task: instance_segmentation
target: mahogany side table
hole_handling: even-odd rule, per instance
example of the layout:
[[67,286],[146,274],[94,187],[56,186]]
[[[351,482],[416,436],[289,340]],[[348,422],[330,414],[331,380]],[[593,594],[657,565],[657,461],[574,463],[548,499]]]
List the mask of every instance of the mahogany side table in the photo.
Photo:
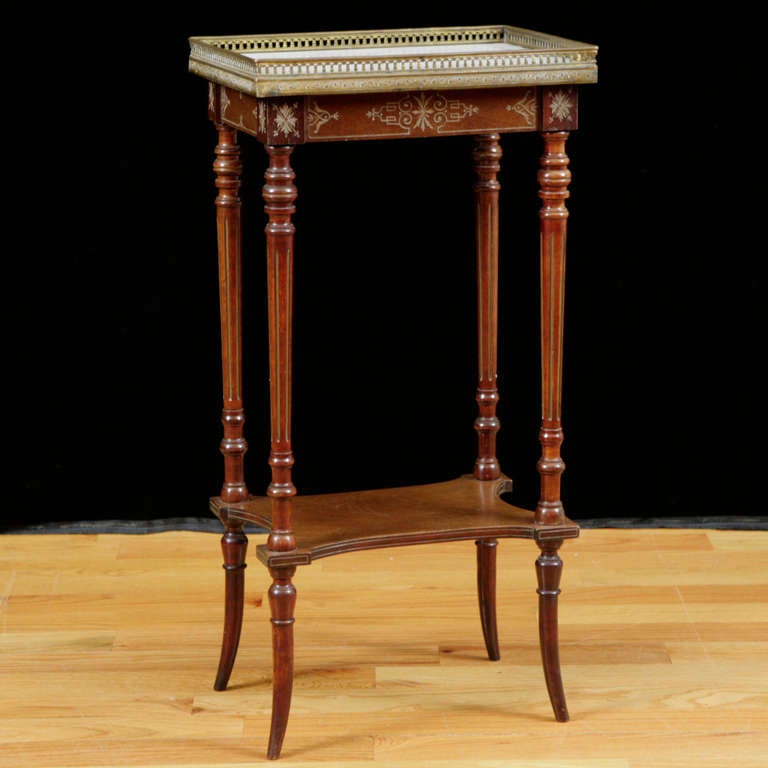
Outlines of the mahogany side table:
[[[462,540],[475,541],[480,622],[489,659],[499,659],[496,617],[496,546],[499,538],[531,538],[540,550],[536,563],[540,642],[545,682],[556,720],[569,719],[559,661],[557,605],[562,568],[558,550],[564,540],[579,536],[579,526],[566,517],[560,495],[562,430],[561,413],[564,282],[569,162],[565,147],[569,133],[578,127],[578,85],[597,82],[597,46],[509,26],[484,26],[190,38],[189,70],[209,82],[208,113],[218,132],[215,160],[223,377],[223,487],[209,505],[224,526],[225,614],[222,650],[214,688],[225,690],[235,661],[243,615],[247,521],[270,532],[256,553],[273,578],[269,592],[273,645],[273,705],[267,757],[279,758],[289,717],[293,678],[295,570],[320,558],[356,550]],[[291,418],[295,179],[290,159],[297,145],[354,140],[411,139],[460,135],[473,136],[477,294],[477,456],[471,473],[448,481],[407,487],[302,496],[292,482]],[[539,172],[541,351],[540,496],[535,510],[522,509],[502,497],[513,485],[496,458],[497,400],[498,237],[501,135],[537,131],[544,140]],[[271,481],[264,495],[252,494],[246,486],[242,359],[241,204],[239,132],[263,143],[268,161],[263,189],[266,239],[271,425]]]

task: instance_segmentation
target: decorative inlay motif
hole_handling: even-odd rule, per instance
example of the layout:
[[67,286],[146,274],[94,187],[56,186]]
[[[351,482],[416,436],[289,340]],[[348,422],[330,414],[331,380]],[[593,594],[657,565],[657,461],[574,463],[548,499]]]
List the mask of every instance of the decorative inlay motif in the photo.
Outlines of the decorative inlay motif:
[[225,115],[227,110],[231,103],[229,96],[225,88],[220,88],[221,110],[222,116]]
[[265,102],[260,100],[256,108],[253,110],[253,114],[256,118],[258,122],[258,129],[261,134],[266,133],[267,123],[267,106]]
[[551,123],[555,121],[565,121],[571,118],[571,113],[574,108],[575,103],[569,91],[559,90],[552,94],[551,101],[550,114],[547,121]]
[[291,104],[286,102],[281,104],[273,104],[275,133],[285,136],[294,135],[299,137],[297,109],[299,105],[295,102]]
[[330,111],[321,108],[316,101],[312,101],[308,109],[308,121],[312,133],[317,134],[323,125],[332,120],[338,121],[340,117],[338,112],[331,113]]
[[461,122],[480,110],[477,106],[465,103],[457,99],[449,99],[438,93],[425,94],[423,92],[417,95],[408,94],[395,101],[386,102],[383,106],[371,108],[366,115],[373,121],[379,121],[388,126],[400,128],[409,133],[416,130],[424,132],[431,130],[439,130],[441,126],[451,123]]
[[535,125],[536,113],[536,100],[533,91],[526,91],[525,95],[515,103],[506,105],[506,110],[519,114],[524,120],[526,125]]

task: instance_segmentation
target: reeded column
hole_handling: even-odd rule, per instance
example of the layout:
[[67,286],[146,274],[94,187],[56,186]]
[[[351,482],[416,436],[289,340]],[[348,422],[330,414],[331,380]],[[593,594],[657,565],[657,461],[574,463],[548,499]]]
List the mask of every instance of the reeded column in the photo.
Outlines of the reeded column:
[[267,146],[269,165],[266,171],[263,195],[268,221],[265,228],[266,234],[269,324],[271,426],[271,448],[269,462],[273,474],[266,493],[272,500],[273,521],[268,541],[269,550],[286,551],[296,548],[295,539],[291,527],[292,500],[296,493],[292,478],[293,454],[291,444],[293,255],[294,235],[295,230],[292,219],[297,191],[293,183],[294,175],[290,162],[293,146]]
[[233,503],[246,500],[248,493],[244,477],[244,456],[248,447],[243,433],[245,420],[242,395],[242,344],[241,205],[239,194],[242,167],[236,129],[219,124],[216,157],[213,165],[218,193],[215,201],[217,214],[223,390],[223,409],[222,414],[223,434],[220,449],[224,457],[224,481],[221,493],[222,501]]
[[499,133],[476,137],[473,155],[473,166],[475,174],[477,277],[478,348],[478,374],[479,382],[476,394],[478,413],[474,426],[478,436],[478,451],[473,474],[479,480],[499,479],[501,472],[496,453],[496,435],[500,425],[495,412],[498,400],[497,377],[498,274],[498,202],[500,185],[497,179],[502,152],[499,142]]
[[[224,459],[224,479],[220,496],[225,503],[237,503],[249,497],[244,476],[244,457],[248,447],[243,433],[245,420],[242,393],[242,350],[241,205],[239,193],[242,168],[236,130],[218,123],[218,142],[215,152],[214,170],[218,192],[216,199],[218,246],[223,398],[222,422],[224,433],[219,447]],[[245,559],[248,540],[243,531],[243,522],[222,517],[226,530],[221,540],[225,574],[225,618],[220,658],[214,686],[215,690],[224,690],[228,683],[238,649],[243,617]]]
[[565,466],[560,453],[563,437],[561,425],[561,411],[566,234],[568,213],[565,202],[569,195],[568,187],[571,177],[565,146],[568,132],[543,132],[544,148],[538,175],[542,205],[540,212],[541,361],[542,367],[542,418],[539,436],[542,452],[538,465],[541,481],[541,492],[535,515],[536,523],[556,523],[564,520],[564,511],[561,499],[561,476]]

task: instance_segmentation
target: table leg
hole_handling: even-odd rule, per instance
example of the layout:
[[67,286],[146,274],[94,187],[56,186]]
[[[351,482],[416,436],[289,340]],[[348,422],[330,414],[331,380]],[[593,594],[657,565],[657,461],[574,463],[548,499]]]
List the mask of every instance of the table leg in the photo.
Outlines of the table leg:
[[563,563],[557,552],[562,540],[539,542],[541,553],[536,562],[539,602],[539,631],[541,652],[546,685],[556,720],[563,722],[569,719],[562,680],[559,655],[558,618],[558,596],[560,592],[559,585],[562,572]]
[[548,524],[562,522],[565,516],[560,496],[561,476],[565,466],[560,453],[563,436],[561,425],[561,410],[566,231],[568,212],[565,202],[569,195],[568,186],[570,182],[569,159],[565,151],[567,132],[543,132],[545,148],[540,162],[539,179],[542,206],[540,210],[541,324],[542,418],[539,436],[542,452],[538,465],[541,483],[541,493],[535,514],[535,522]]
[[[272,499],[272,521],[267,545],[270,550],[285,552],[297,548],[291,521],[293,498],[297,491],[292,481],[293,454],[291,444],[293,253],[294,227],[291,220],[298,191],[293,184],[294,175],[290,162],[293,146],[268,146],[269,165],[265,173],[263,196],[268,219],[266,230],[270,366],[271,436],[270,466],[273,474],[266,494]],[[270,568],[273,580],[269,593],[271,612],[273,651],[273,707],[267,757],[276,760],[280,754],[289,716],[293,682],[293,629],[296,592],[291,580],[296,566]]]
[[292,502],[297,490],[292,481],[293,454],[291,443],[293,262],[294,230],[292,218],[297,191],[293,183],[294,175],[290,162],[293,147],[266,145],[269,161],[263,188],[264,208],[267,215],[266,234],[269,324],[271,432],[271,447],[269,459],[272,474],[267,494],[272,500],[272,523],[268,544],[269,550],[286,551],[294,549],[296,545],[291,525]]
[[478,413],[474,426],[478,436],[478,452],[473,475],[479,480],[499,479],[501,472],[496,454],[496,435],[500,425],[495,411],[499,397],[497,386],[498,269],[498,202],[500,185],[497,179],[502,152],[499,142],[499,133],[476,137],[473,155],[473,167],[475,172],[477,289],[478,345],[478,386],[476,394]]
[[[502,154],[498,133],[474,137],[473,168],[475,173],[477,306],[478,360],[478,384],[476,395],[478,414],[474,424],[478,437],[478,451],[473,474],[477,480],[492,480],[500,477],[501,472],[496,453],[496,434],[500,427],[496,412],[498,399],[497,376],[498,276],[498,202],[500,186],[497,178]],[[496,539],[477,540],[477,587],[482,629],[488,655],[491,660],[499,660],[499,652],[496,613]]]
[[245,420],[242,392],[242,347],[241,202],[239,198],[240,178],[242,167],[236,129],[223,125],[218,125],[219,142],[216,148],[216,159],[214,163],[218,193],[216,201],[219,266],[219,277],[223,395],[222,421],[224,432],[220,447],[224,460],[224,482],[221,492],[222,501],[234,503],[245,500],[249,495],[244,478],[244,456],[248,447],[243,433]]
[[[242,355],[241,202],[239,198],[240,179],[242,167],[236,129],[218,123],[218,142],[215,153],[214,169],[218,194],[216,198],[220,306],[223,401],[222,417],[223,433],[220,450],[224,458],[224,480],[221,492],[222,501],[235,503],[247,499],[248,493],[244,478],[244,458],[247,448],[244,432],[244,416],[242,392]],[[242,522],[225,520],[226,531],[221,540],[225,573],[225,619],[220,659],[214,686],[215,690],[224,690],[228,683],[238,649],[243,613],[245,556],[247,544]]]
[[477,587],[481,621],[484,639],[489,659],[495,661],[500,659],[498,639],[496,609],[496,563],[497,539],[483,539],[476,541],[477,553]]
[[224,559],[225,579],[225,614],[224,629],[220,659],[214,687],[218,691],[225,690],[236,658],[242,626],[244,602],[244,582],[245,558],[248,540],[243,531],[243,522],[234,521],[227,525],[227,530],[222,537],[221,543]]
[[295,566],[269,569],[274,579],[269,592],[269,600],[271,611],[273,650],[273,699],[271,725],[267,755],[268,759],[273,760],[279,757],[286,730],[290,710],[293,682],[294,654],[294,611],[296,599],[296,591],[291,579],[296,570]]
[[[560,453],[563,436],[561,425],[561,409],[565,270],[567,209],[565,203],[569,195],[568,186],[570,182],[569,159],[565,151],[565,144],[569,134],[564,131],[542,133],[545,149],[540,161],[539,180],[542,205],[540,212],[541,258],[541,342],[542,374],[542,421],[539,437],[543,452],[538,464],[541,481],[541,493],[535,514],[536,523],[558,523],[565,519],[560,493],[560,482],[565,466]],[[547,688],[556,719],[561,722],[569,719],[560,670],[557,604],[563,563],[557,552],[563,540],[538,541],[542,553],[536,561],[539,601],[539,630],[542,659]]]

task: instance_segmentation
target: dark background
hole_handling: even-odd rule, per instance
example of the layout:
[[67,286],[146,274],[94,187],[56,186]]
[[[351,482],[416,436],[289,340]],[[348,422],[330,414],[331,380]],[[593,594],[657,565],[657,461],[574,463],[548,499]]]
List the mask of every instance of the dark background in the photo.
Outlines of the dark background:
[[[222,480],[217,275],[212,161],[217,136],[206,115],[206,83],[187,71],[189,36],[503,23],[598,44],[599,83],[581,88],[581,127],[568,142],[572,173],[567,272],[563,495],[568,515],[578,520],[763,516],[760,362],[763,358],[761,288],[754,245],[747,241],[756,214],[743,185],[749,141],[735,135],[735,84],[721,59],[704,52],[746,21],[736,18],[671,19],[649,7],[624,19],[604,9],[549,3],[446,8],[421,4],[264,9],[261,5],[157,11],[135,5],[111,5],[108,17],[55,10],[16,39],[18,63],[5,107],[16,119],[7,122],[7,228],[17,236],[6,254],[8,333],[6,377],[10,495],[2,516],[7,528],[67,521],[203,517]],[[298,198],[294,418],[295,481],[301,493],[447,479],[471,470],[474,457],[475,386],[472,180],[469,139],[300,146],[294,153]],[[499,457],[521,503],[535,505],[538,415],[538,136],[505,137],[502,193]],[[268,483],[267,365],[263,273],[263,149],[243,135],[246,316],[247,480],[255,493]]]

